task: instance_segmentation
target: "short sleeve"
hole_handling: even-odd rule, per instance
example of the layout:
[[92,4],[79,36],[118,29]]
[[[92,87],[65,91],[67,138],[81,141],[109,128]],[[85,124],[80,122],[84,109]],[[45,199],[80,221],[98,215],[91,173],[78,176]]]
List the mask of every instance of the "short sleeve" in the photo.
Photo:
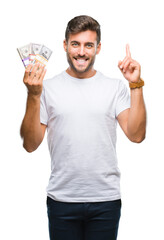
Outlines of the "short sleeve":
[[116,117],[123,111],[126,109],[130,108],[130,97],[128,89],[126,86],[123,82],[123,81],[120,80],[117,93],[116,102],[116,106],[115,113]]
[[45,90],[43,87],[43,89],[40,100],[40,122],[43,124],[47,125],[48,123],[48,116],[46,104],[45,94]]

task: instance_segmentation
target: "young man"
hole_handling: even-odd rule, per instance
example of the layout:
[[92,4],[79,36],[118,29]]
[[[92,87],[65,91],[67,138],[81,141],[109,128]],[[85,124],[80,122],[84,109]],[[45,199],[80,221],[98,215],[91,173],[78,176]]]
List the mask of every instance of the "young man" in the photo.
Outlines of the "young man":
[[95,59],[101,48],[100,35],[100,26],[98,22],[89,16],[77,16],[68,23],[65,36],[64,45],[69,65],[68,69],[60,74],[49,80],[43,81],[46,71],[44,67],[38,64],[28,66],[25,72],[24,82],[28,89],[28,94],[26,111],[21,128],[21,135],[23,139],[24,148],[29,152],[35,151],[42,141],[46,130],[51,158],[51,174],[47,191],[47,203],[49,223],[50,240],[115,240],[117,237],[121,206],[120,186],[120,173],[117,165],[116,146],[116,123],[118,121],[123,131],[130,140],[137,143],[141,142],[145,138],[146,124],[146,114],[142,91],[143,81],[140,77],[140,66],[136,61],[131,58],[129,46],[126,46],[126,56],[123,61],[119,62],[118,66],[125,78],[129,81],[129,85],[131,89],[131,102],[127,89],[121,80],[108,78],[94,68]]

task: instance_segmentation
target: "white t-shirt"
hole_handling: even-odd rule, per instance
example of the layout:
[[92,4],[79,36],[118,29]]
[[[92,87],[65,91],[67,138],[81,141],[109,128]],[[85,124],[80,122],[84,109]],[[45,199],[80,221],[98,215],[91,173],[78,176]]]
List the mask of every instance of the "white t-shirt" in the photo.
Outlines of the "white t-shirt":
[[79,79],[72,77],[65,71],[51,79],[44,81],[41,99],[40,118],[41,123],[47,125],[47,137],[51,160],[51,174],[47,190],[47,195],[56,201],[69,202],[99,202],[120,199],[120,172],[117,165],[116,146],[116,135],[117,117],[120,112],[130,107],[130,99],[128,90],[122,80],[108,78],[98,71],[93,77],[86,79]]

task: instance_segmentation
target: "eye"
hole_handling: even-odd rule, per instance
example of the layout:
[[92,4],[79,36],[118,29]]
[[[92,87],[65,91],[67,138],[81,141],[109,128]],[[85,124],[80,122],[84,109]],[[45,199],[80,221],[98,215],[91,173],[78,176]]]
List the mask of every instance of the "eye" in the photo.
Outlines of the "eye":
[[73,47],[77,47],[78,45],[79,44],[75,42],[73,43],[72,44]]
[[93,46],[93,44],[89,43],[85,46],[87,46],[87,48],[92,48]]

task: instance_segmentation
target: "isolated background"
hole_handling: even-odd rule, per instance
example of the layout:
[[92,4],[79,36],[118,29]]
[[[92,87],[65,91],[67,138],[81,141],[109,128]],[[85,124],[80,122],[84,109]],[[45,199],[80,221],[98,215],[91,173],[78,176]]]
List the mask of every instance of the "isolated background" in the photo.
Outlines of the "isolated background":
[[46,137],[36,152],[29,154],[22,147],[22,143],[19,133],[20,125],[24,114],[27,94],[26,89],[22,81],[24,73],[24,67],[15,48],[32,42],[43,43],[54,51],[48,64],[46,78],[50,78],[67,68],[67,63],[63,46],[64,35],[67,22],[76,15],[86,14],[92,16],[100,22],[102,31],[102,49],[96,60],[95,68],[108,76],[122,79],[128,85],[117,67],[117,62],[125,57],[125,45],[129,42],[132,55],[142,66],[142,77],[145,81],[144,93],[148,117],[146,140],[140,144],[131,143],[124,135],[118,125],[118,133],[117,150],[119,161],[119,166],[122,173],[121,181],[122,197],[122,214],[119,231],[118,240],[145,240],[164,239],[163,225],[164,203],[163,186],[164,181],[163,168],[164,155],[163,157],[164,110],[163,106],[164,100],[164,78],[163,74],[164,64],[164,43],[163,26],[164,20],[162,0],[150,1],[142,0],[134,1],[130,0],[100,1],[93,0],[73,1],[54,1],[30,0],[25,2],[20,0],[6,1],[1,4],[0,22],[1,26],[1,56],[0,63],[1,69],[0,90],[0,124],[1,128],[0,137],[0,226],[0,239],[7,240],[11,239],[24,240],[48,240],[48,225],[46,209],[46,189],[50,173],[50,160]]

